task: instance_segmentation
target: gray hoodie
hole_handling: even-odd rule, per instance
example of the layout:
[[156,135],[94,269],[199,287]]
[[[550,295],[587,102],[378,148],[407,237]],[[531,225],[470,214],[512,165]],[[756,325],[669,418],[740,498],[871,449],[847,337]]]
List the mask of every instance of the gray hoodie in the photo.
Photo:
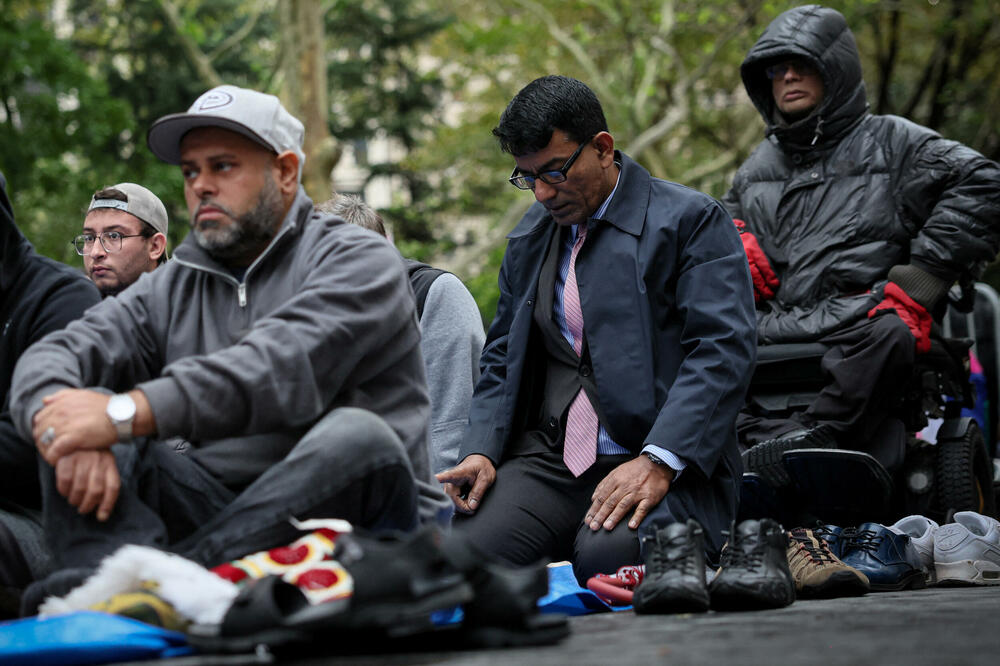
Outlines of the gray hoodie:
[[429,407],[414,303],[402,262],[395,250],[378,237],[332,216],[316,213],[301,187],[278,233],[240,280],[206,254],[189,236],[176,251],[174,260],[139,280],[116,298],[105,300],[67,328],[46,337],[23,354],[13,377],[11,408],[19,432],[30,439],[32,417],[41,406],[42,397],[64,387],[101,387],[118,393],[139,387],[149,399],[160,438],[180,436],[192,443],[191,455],[229,487],[240,490],[285,456],[304,433],[331,409],[341,406],[363,407],[381,416],[400,437],[409,454],[420,494],[421,517],[426,520],[449,508],[448,501],[430,473],[427,449]]

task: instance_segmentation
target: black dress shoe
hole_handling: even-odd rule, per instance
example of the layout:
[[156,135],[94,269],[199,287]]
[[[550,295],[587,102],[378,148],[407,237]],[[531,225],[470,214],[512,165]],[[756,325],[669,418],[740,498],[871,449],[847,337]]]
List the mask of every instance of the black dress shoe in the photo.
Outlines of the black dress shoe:
[[790,485],[790,479],[782,462],[784,452],[795,449],[826,448],[837,448],[837,443],[831,427],[824,423],[811,428],[795,431],[779,437],[761,442],[744,451],[742,455],[745,471],[757,473],[772,486],[778,488]]
[[709,596],[705,580],[704,537],[702,527],[695,521],[690,519],[685,523],[675,523],[658,530],[651,536],[645,537],[646,569],[642,582],[636,587],[633,598],[634,609],[638,613],[660,613],[703,612],[709,609]]
[[708,587],[711,598],[711,607],[716,610],[748,610],[785,607],[795,600],[795,584],[789,569],[786,553],[788,542],[787,532],[775,521],[767,518],[759,520],[745,520],[731,531],[729,542],[723,550],[721,557],[721,569]]

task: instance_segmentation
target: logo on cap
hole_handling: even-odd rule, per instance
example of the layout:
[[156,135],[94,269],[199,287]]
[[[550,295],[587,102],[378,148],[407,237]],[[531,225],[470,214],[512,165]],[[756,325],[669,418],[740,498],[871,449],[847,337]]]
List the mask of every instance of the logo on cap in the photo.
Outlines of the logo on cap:
[[225,92],[216,90],[212,90],[205,94],[201,99],[196,110],[200,112],[220,108],[228,105],[233,102],[233,97],[229,94]]

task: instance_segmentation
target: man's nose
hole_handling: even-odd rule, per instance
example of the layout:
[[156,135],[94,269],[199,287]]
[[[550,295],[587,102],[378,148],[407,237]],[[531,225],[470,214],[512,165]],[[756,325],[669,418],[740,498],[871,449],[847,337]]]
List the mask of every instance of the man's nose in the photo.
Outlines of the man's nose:
[[216,193],[216,185],[215,180],[210,173],[206,173],[203,169],[195,177],[188,181],[191,189],[198,199],[203,199]]
[[94,259],[103,257],[107,255],[107,251],[103,244],[103,239],[97,238],[91,246],[90,251],[90,258]]
[[801,74],[797,69],[797,65],[791,64],[790,62],[787,66],[784,78],[785,82],[801,80],[802,76]]
[[556,193],[556,188],[549,184],[539,178],[535,180],[533,192],[537,201],[544,202],[554,197]]

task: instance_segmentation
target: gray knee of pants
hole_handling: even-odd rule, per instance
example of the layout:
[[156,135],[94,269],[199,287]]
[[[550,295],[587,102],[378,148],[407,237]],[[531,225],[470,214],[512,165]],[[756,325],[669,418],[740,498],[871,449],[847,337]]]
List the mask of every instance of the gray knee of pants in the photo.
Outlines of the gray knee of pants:
[[310,458],[312,463],[321,464],[327,461],[335,461],[339,469],[377,466],[402,465],[411,468],[409,458],[399,437],[382,418],[370,411],[354,407],[342,407],[334,409],[314,425],[293,448],[286,460],[290,462],[303,458]]

